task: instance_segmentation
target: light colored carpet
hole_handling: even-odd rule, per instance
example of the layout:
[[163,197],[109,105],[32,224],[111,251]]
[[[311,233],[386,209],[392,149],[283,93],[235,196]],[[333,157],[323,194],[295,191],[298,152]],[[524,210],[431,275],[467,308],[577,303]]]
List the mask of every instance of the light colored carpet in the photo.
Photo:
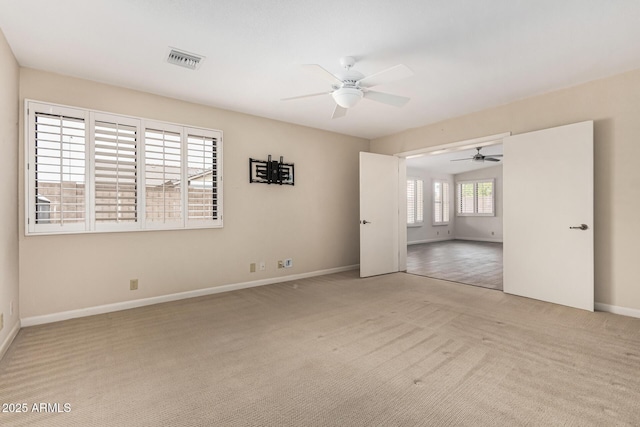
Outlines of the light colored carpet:
[[402,273],[363,279],[357,278],[357,271],[244,290],[22,329],[0,364],[0,403],[70,403],[70,413],[0,413],[0,426],[423,426],[458,425],[478,426],[557,425],[569,426],[638,425],[640,421],[640,319],[586,312],[508,295],[483,288],[464,286]]

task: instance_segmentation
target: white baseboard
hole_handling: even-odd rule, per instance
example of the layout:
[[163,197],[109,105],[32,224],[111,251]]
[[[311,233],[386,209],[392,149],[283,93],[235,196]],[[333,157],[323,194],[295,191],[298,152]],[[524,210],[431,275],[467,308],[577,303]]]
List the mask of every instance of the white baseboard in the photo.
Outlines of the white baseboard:
[[640,310],[625,307],[615,306],[607,304],[595,302],[595,311],[607,312],[615,314],[638,318],[640,318]]
[[438,238],[422,240],[414,241],[407,242],[407,245],[414,245],[419,244],[436,242],[449,240],[453,240],[455,238],[451,237],[444,237],[442,238]]
[[491,242],[501,243],[504,241],[500,238],[486,238],[466,237],[462,237],[456,236],[455,239],[458,240],[474,241]]
[[76,318],[90,316],[167,302],[214,294],[236,290],[284,282],[353,270],[359,268],[359,264],[291,275],[258,280],[254,281],[219,286],[159,296],[91,307],[44,315],[28,317],[21,319],[21,323],[22,327],[32,326]]
[[1,361],[3,357],[9,348],[11,344],[17,335],[21,327],[21,322],[22,321],[18,320],[4,341],[0,346],[0,359]]

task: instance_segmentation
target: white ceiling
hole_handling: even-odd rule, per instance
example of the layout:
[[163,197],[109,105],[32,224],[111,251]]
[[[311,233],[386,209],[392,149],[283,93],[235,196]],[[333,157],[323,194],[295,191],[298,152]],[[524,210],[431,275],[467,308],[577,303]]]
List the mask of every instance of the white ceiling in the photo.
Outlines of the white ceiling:
[[[20,65],[113,84],[218,107],[371,139],[389,134],[640,67],[640,1],[636,0],[454,0],[320,0],[87,0],[0,0],[0,25]],[[354,68],[366,76],[402,62],[416,73],[412,78],[376,87],[376,90],[412,97],[411,101],[400,109],[364,99],[343,118],[330,119],[334,103],[329,96],[282,102],[280,98],[330,90],[329,83],[305,72],[300,64],[317,63],[334,73],[340,72],[339,58],[350,54],[360,60]],[[165,62],[169,46],[207,56],[199,71],[190,71]]]
[[[440,150],[435,154],[426,154],[419,157],[412,157],[406,159],[407,168],[412,169],[425,169],[431,172],[451,174],[457,174],[504,164],[504,158],[500,157],[500,162],[492,162],[488,161],[482,162],[475,162],[470,160],[478,151],[474,148],[461,147],[448,150],[444,153]],[[501,143],[492,145],[478,144],[481,148],[481,154],[487,156],[501,154],[503,153],[503,145]],[[462,162],[455,159],[470,159]]]

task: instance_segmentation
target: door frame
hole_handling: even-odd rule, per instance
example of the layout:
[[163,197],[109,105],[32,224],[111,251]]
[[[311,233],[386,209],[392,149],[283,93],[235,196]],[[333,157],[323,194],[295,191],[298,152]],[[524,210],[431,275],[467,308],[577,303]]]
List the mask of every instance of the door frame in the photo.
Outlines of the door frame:
[[407,203],[406,198],[406,159],[417,157],[427,154],[435,155],[493,145],[501,144],[504,138],[511,136],[511,132],[502,133],[449,143],[426,147],[409,151],[393,154],[400,158],[399,167],[399,234],[399,259],[398,270],[406,272],[407,267],[407,218],[406,207]]

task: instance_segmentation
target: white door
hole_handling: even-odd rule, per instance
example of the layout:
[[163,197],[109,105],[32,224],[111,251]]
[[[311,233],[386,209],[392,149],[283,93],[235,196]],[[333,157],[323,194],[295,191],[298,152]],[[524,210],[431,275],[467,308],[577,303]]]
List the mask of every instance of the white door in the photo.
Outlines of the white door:
[[399,246],[398,241],[399,230],[398,221],[399,216],[398,209],[399,161],[398,157],[370,153],[360,152],[360,276],[365,277],[389,273],[398,271]]
[[504,200],[504,292],[592,311],[594,306],[593,189],[593,121],[589,121],[504,138],[503,194]]

